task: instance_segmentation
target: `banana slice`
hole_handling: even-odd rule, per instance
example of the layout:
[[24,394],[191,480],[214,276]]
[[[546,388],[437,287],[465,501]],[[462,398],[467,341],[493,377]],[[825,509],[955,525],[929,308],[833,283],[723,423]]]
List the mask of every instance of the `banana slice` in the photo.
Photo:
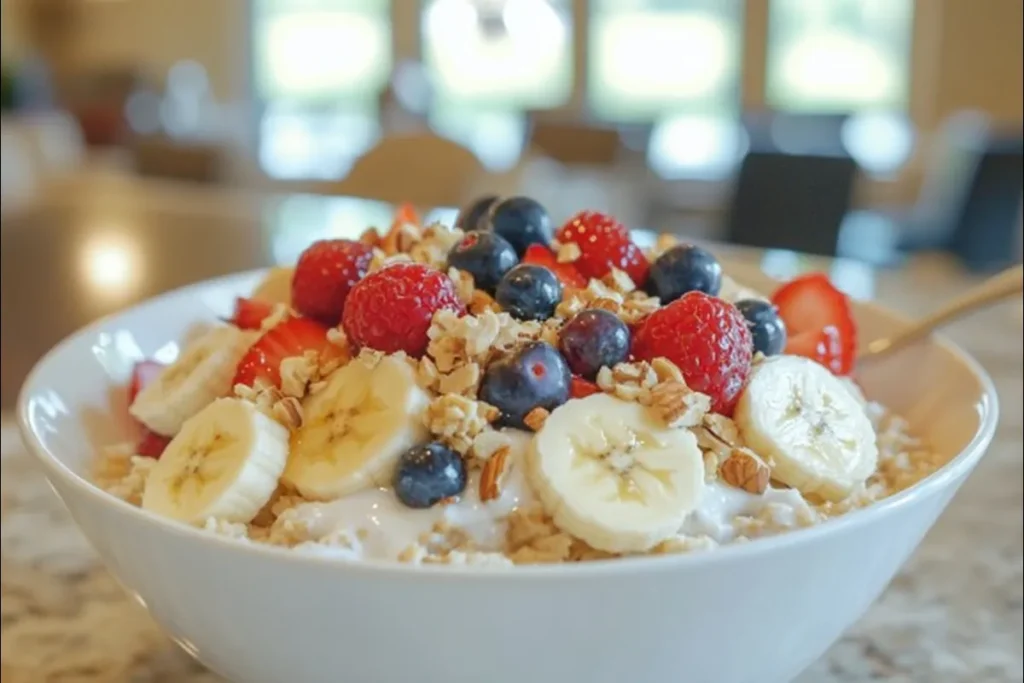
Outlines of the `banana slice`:
[[238,362],[258,335],[229,326],[217,326],[197,338],[183,349],[177,360],[139,392],[129,409],[130,413],[152,431],[165,436],[172,436],[177,433],[185,421],[202,410],[212,401],[229,393]]
[[291,305],[291,285],[294,269],[289,267],[274,267],[268,271],[264,278],[252,293],[252,299],[269,303]]
[[430,399],[417,384],[414,371],[405,360],[387,356],[377,361],[361,356],[334,372],[330,377],[327,385],[309,398],[303,408],[303,426],[293,435],[291,453],[282,481],[310,499],[331,500],[370,487],[389,483],[397,460],[404,451],[430,438],[423,421],[423,413]]
[[147,478],[142,500],[142,507],[162,515],[188,523],[199,524],[210,518],[243,523],[251,521],[269,500],[276,488],[287,461],[289,432],[285,427],[259,411],[253,403],[233,398],[219,398],[189,419],[169,444]]
[[646,407],[601,393],[566,403],[554,410],[534,439],[527,461],[529,480],[557,527],[598,549],[613,553],[644,552],[677,533],[689,512],[698,506],[704,486],[703,458],[695,437],[689,430],[665,428]]
[[802,357],[782,355],[770,358],[755,366],[737,405],[734,418],[747,445],[763,457],[773,462],[772,477],[806,494],[816,494],[829,501],[838,501],[847,497],[876,470],[878,454],[874,430],[862,406],[842,381],[818,363]]

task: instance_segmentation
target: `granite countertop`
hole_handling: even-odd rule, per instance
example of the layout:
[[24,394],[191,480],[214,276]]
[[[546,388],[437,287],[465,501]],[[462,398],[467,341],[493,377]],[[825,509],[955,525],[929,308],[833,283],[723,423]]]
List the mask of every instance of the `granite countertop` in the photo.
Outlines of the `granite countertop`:
[[[1022,671],[1022,439],[1022,346],[1020,303],[1012,303],[989,310],[951,329],[951,335],[975,354],[995,378],[1002,402],[1002,422],[990,452],[883,597],[854,628],[802,677],[797,683],[849,683],[884,680],[896,683],[1003,683],[1023,680]],[[101,566],[26,452],[8,415],[2,425],[2,674],[3,683],[138,683],[147,682],[214,683],[218,680],[169,642],[138,605],[130,600]],[[879,285],[879,296],[908,311],[927,306],[913,297],[928,295],[928,303],[963,286],[964,280],[947,267],[917,266]]]

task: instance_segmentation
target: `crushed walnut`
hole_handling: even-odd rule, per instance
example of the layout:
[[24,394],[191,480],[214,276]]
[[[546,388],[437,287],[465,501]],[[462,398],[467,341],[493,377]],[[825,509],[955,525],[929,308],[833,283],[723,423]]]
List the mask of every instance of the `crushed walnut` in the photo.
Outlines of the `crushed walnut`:
[[650,392],[660,381],[657,373],[649,363],[642,361],[628,363],[620,363],[611,368],[605,366],[600,369],[596,378],[596,383],[601,390],[611,394],[623,400],[639,402],[650,405]]
[[770,481],[771,471],[768,465],[749,448],[734,448],[729,455],[719,467],[719,474],[722,480],[735,487],[757,495],[763,494],[767,489]]
[[259,411],[278,422],[290,430],[294,430],[301,426],[303,419],[302,406],[298,399],[293,396],[287,396],[275,386],[258,381],[254,387],[242,384],[236,384],[233,388],[233,393],[237,398],[252,403]]
[[691,390],[684,382],[671,380],[658,383],[650,389],[651,406],[668,427],[675,428],[691,428],[700,425],[705,415],[710,411],[711,405],[710,397],[702,393]]

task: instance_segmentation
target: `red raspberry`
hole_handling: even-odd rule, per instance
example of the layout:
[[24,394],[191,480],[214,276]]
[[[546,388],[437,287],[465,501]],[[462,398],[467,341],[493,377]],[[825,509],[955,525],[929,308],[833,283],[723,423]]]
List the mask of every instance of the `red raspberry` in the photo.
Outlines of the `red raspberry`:
[[586,278],[602,278],[610,272],[613,267],[625,271],[637,286],[642,286],[647,280],[649,265],[641,250],[631,241],[628,230],[615,219],[597,212],[583,211],[572,218],[557,232],[556,239],[563,244],[575,243],[581,251],[581,257],[573,263]]
[[371,248],[361,243],[342,239],[316,241],[302,253],[296,266],[292,281],[292,303],[295,309],[303,315],[331,326],[336,325],[341,318],[347,297],[352,287],[366,275],[372,256]]
[[370,274],[352,288],[342,319],[343,328],[350,342],[357,347],[367,347],[388,353],[403,351],[413,357],[420,357],[425,353],[428,343],[427,333],[435,312],[446,309],[462,314],[466,311],[458,297],[453,283],[447,275],[425,265],[400,263],[390,266]]
[[744,317],[732,304],[701,292],[693,291],[650,315],[634,339],[633,352],[638,359],[650,361],[657,357],[665,357],[679,367],[688,386],[711,397],[713,411],[727,415],[731,413],[748,376],[753,353],[753,341]]

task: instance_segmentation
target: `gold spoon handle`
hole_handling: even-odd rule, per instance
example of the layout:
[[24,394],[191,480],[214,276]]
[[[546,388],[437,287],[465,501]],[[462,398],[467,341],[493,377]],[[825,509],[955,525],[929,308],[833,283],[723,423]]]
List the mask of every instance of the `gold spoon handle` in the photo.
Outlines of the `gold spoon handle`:
[[1024,267],[1017,265],[990,278],[957,297],[933,313],[917,321],[890,337],[876,339],[869,343],[865,351],[860,354],[860,359],[877,356],[895,350],[910,342],[918,339],[935,329],[957,318],[1002,300],[1021,294],[1024,290]]

